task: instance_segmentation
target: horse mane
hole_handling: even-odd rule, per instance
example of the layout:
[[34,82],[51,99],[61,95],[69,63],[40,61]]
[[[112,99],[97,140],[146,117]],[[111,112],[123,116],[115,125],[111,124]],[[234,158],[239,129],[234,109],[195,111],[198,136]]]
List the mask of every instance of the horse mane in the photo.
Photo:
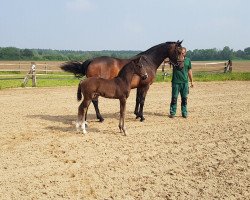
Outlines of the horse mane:
[[145,51],[141,52],[138,54],[137,55],[137,56],[142,55],[147,55],[151,53],[153,52],[151,51],[156,51],[154,50],[159,49],[159,47],[167,45],[167,46],[172,44],[177,42],[164,42],[166,43],[162,43],[154,46],[150,48]]

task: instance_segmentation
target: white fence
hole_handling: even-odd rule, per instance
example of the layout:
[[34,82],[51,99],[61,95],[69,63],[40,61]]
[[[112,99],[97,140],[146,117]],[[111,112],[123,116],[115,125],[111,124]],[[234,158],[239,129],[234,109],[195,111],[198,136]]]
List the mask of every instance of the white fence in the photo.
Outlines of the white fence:
[[[33,62],[12,62],[14,63],[9,62],[3,63],[5,62],[1,62],[0,65],[0,71],[18,72],[27,72],[30,70],[30,66],[31,66]],[[60,66],[61,62],[53,63],[42,62],[38,62],[37,64],[36,62],[36,71],[43,72],[45,72],[45,74],[49,72],[62,72],[62,71],[59,66]]]

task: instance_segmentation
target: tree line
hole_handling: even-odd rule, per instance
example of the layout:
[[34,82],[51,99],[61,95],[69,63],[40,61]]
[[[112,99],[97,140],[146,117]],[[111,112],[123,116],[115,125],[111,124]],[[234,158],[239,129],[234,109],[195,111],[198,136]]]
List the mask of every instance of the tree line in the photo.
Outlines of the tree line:
[[[70,60],[78,61],[82,61],[96,57],[103,56],[108,56],[120,58],[129,58],[141,52],[142,51],[127,50],[129,51],[114,51],[110,50],[96,51],[83,51],[63,50],[41,49],[22,49],[14,47],[0,47],[0,60],[23,61],[23,60],[46,61],[72,61]],[[192,51],[190,49],[187,53],[187,56],[191,58],[191,60],[195,61],[216,60],[226,60],[230,59],[235,60],[235,59],[242,60],[250,60],[250,47],[248,47],[243,50],[239,50],[235,51],[226,46],[221,50],[215,48],[211,49],[196,49]]]

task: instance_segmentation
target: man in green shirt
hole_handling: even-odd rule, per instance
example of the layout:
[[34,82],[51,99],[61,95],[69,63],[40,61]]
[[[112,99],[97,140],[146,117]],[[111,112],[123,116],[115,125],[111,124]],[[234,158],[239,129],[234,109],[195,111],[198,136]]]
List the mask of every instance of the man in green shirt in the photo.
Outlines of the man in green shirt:
[[180,93],[181,97],[181,105],[182,117],[187,118],[188,114],[187,109],[187,97],[189,92],[188,77],[190,81],[190,86],[193,87],[193,79],[192,72],[191,67],[192,69],[191,61],[190,59],[186,57],[186,51],[187,51],[185,47],[183,47],[182,50],[182,56],[184,56],[184,67],[181,69],[179,69],[175,67],[173,67],[172,81],[172,97],[170,107],[170,118],[174,118],[176,113],[177,103],[177,101],[179,93]]

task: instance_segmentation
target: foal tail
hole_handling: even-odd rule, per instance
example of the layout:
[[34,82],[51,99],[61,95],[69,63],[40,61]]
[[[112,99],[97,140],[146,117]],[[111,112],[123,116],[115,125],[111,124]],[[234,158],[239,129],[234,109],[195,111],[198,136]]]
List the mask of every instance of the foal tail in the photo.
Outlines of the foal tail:
[[59,67],[63,70],[67,72],[70,72],[73,73],[77,78],[85,76],[87,71],[88,67],[92,60],[90,59],[86,60],[85,62],[71,61],[63,63],[63,64]]
[[81,88],[81,81],[78,86],[77,95],[77,99],[79,102],[82,98],[82,94],[81,91],[82,93]]

